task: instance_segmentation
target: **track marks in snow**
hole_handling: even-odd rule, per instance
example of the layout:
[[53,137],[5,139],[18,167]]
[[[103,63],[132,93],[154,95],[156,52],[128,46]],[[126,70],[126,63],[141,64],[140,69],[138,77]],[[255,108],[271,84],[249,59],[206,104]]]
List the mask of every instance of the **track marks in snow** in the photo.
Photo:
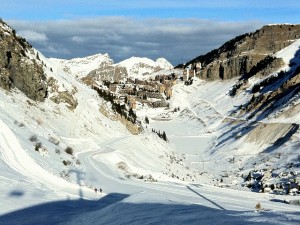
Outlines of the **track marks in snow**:
[[51,189],[61,195],[65,195],[84,198],[93,198],[93,192],[87,188],[83,187],[80,187],[54,175],[45,170],[34,161],[21,146],[18,140],[15,135],[5,123],[0,119],[0,148],[2,153],[3,161],[11,168],[20,174],[24,176],[29,178],[34,185],[41,187],[46,187]]

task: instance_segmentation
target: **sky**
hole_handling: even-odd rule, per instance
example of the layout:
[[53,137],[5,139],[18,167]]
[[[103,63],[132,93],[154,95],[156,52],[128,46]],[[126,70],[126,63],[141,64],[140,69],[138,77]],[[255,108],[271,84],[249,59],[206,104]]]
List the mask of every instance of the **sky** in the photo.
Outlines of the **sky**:
[[245,33],[252,32],[266,24],[283,23],[290,23],[297,24],[300,20],[300,1],[290,0],[281,1],[277,0],[254,0],[250,1],[242,0],[212,0],[208,1],[192,0],[141,0],[137,1],[131,0],[42,0],[29,0],[25,1],[13,0],[2,0],[0,10],[0,17],[16,30],[18,34],[24,37],[47,57],[68,58],[82,57],[99,53],[108,53],[116,63],[132,56],[147,57],[153,59],[164,57],[174,65],[185,62],[218,47],[235,36]]

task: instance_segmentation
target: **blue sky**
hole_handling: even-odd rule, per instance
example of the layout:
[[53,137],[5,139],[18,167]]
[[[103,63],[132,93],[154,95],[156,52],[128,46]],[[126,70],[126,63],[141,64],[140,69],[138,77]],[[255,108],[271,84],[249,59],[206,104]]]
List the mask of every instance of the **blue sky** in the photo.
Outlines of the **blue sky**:
[[194,0],[141,0],[137,1],[133,0],[84,0],[86,1],[78,0],[38,0],[28,0],[24,1],[14,0],[3,0],[0,11],[2,19],[43,20],[72,19],[77,18],[103,16],[124,16],[144,18],[145,17],[170,18],[195,18],[229,21],[260,20],[269,23],[298,23],[300,18],[298,15],[300,8],[300,2],[296,0],[253,0],[249,1],[243,0],[212,0],[208,1]]
[[[167,53],[165,57],[175,64],[204,53],[218,46],[229,39],[243,33],[253,31],[264,24],[275,23],[300,23],[300,1],[294,0],[281,1],[277,0],[254,0],[250,1],[236,0],[212,0],[208,1],[192,0],[142,0],[138,1],[132,0],[84,0],[38,0],[28,0],[24,1],[16,0],[2,0],[0,10],[0,17],[16,29],[18,33],[23,35],[37,48],[43,52],[46,56],[68,58],[93,54],[97,52],[103,53],[108,52],[116,62],[132,55],[139,56],[147,56],[151,58],[164,56],[163,52]],[[152,44],[152,48],[137,47],[136,43],[144,43],[146,47]],[[65,47],[59,52],[54,50],[60,45]],[[107,39],[103,41],[97,41],[97,35]],[[172,53],[171,47],[167,40],[174,44]],[[76,46],[67,42],[75,40]],[[215,35],[219,37],[209,38],[209,35]],[[122,22],[122,28],[117,22]],[[107,34],[103,29],[107,27]],[[140,29],[139,34],[135,29]],[[94,41],[93,45],[88,41]],[[65,29],[67,25],[72,26]],[[102,21],[107,21],[105,25]],[[165,31],[170,31],[168,35]],[[153,25],[154,29],[150,30]],[[151,38],[147,37],[147,33]]]

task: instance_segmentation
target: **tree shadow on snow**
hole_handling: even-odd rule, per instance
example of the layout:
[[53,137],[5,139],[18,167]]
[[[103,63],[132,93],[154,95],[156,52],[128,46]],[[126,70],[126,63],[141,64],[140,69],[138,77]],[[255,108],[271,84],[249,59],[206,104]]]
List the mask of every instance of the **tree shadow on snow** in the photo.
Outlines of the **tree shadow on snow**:
[[[276,224],[286,224],[286,218],[289,218],[289,224],[297,224],[300,219],[300,212],[293,212],[285,213],[284,217],[279,213],[270,211],[260,212],[256,212],[253,205],[253,211],[238,211],[226,210],[221,206],[201,194],[192,189],[190,190],[202,198],[205,205],[208,201],[213,204],[213,208],[201,205],[184,203],[180,204],[172,202],[163,204],[161,203],[134,203],[121,201],[129,195],[114,193],[110,194],[96,201],[82,200],[71,200],[51,202],[38,205],[23,209],[0,216],[0,225],[8,225],[12,224],[16,225],[25,224],[35,225],[70,224],[74,225],[79,224],[113,224],[115,225],[122,224],[189,224],[206,225],[210,223],[216,225],[220,224],[241,225],[272,225],[276,220]],[[232,204],[237,200],[233,200]]]

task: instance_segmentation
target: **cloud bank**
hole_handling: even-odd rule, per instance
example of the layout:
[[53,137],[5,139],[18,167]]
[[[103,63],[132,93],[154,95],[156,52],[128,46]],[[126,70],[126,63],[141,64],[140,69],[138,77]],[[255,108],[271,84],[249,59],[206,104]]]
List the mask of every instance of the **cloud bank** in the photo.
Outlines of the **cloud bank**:
[[96,17],[98,18],[64,20],[35,22],[13,21],[7,21],[16,30],[18,34],[24,37],[36,48],[48,57],[67,58],[81,57],[99,53],[108,53],[116,63],[132,56],[147,57],[153,59],[160,57],[165,57],[174,65],[185,62],[197,56],[205,53],[219,46],[229,39],[241,34],[254,31],[263,25],[259,22],[255,21],[245,22],[224,22],[208,20],[187,18],[161,19],[140,19],[125,17]]

